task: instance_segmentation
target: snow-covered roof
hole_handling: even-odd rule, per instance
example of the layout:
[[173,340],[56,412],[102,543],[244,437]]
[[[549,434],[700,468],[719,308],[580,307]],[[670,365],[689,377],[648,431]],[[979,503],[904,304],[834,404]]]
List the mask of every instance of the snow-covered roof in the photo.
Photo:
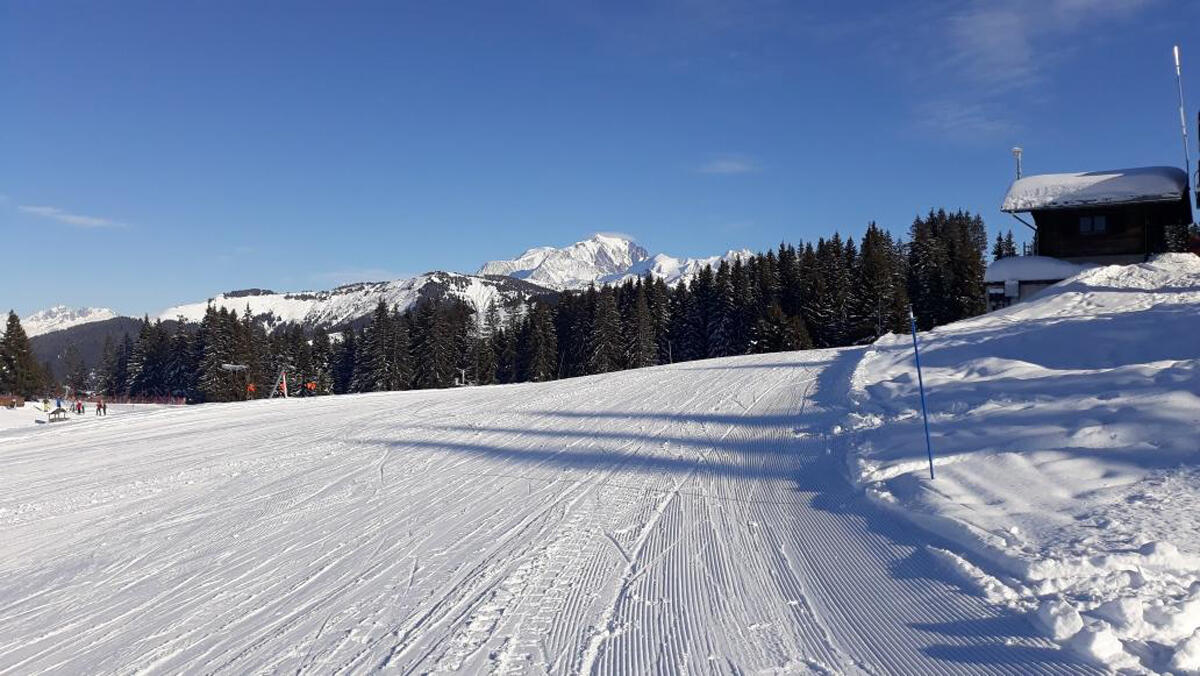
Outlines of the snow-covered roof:
[[1095,205],[1171,201],[1181,200],[1188,190],[1188,178],[1184,171],[1175,167],[1160,166],[1103,171],[1036,175],[1018,179],[1012,183],[1002,205],[1002,212],[1023,212],[1036,210],[1072,208]]
[[984,278],[985,283],[1000,283],[1011,280],[1022,281],[1056,281],[1069,278],[1088,268],[1094,266],[1077,264],[1050,257],[1040,256],[1012,256],[995,261],[988,265]]

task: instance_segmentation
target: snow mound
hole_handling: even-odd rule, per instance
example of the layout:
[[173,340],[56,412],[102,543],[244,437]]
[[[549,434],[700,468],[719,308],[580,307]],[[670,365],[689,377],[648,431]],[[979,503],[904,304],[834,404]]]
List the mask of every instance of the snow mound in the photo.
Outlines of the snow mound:
[[[910,336],[885,336],[867,351],[852,377],[854,451],[847,460],[852,476],[877,501],[963,547],[973,562],[1009,586],[1013,595],[988,593],[997,602],[1034,613],[1046,633],[1085,658],[1119,669],[1133,661],[1148,671],[1190,670],[1193,658],[1200,617],[1200,531],[1194,516],[1200,505],[1200,256],[1169,253],[1144,264],[1090,268],[1048,289],[1028,302],[921,334],[922,356],[937,480],[929,481]],[[1080,622],[1063,608],[1076,608]]]
[[1037,256],[1012,256],[995,261],[988,265],[984,278],[985,283],[999,283],[1010,280],[1035,281],[1062,280],[1076,275],[1091,266],[1078,264],[1051,257]]
[[22,326],[29,337],[45,334],[83,324],[108,320],[119,316],[116,312],[108,308],[96,308],[88,307],[74,308],[64,305],[57,305],[48,309],[42,310],[29,315],[21,320]]
[[1158,166],[1105,171],[1038,175],[1021,178],[1013,182],[1002,204],[1002,212],[1018,212],[1119,203],[1169,201],[1182,199],[1187,192],[1188,180],[1185,172],[1175,167]]

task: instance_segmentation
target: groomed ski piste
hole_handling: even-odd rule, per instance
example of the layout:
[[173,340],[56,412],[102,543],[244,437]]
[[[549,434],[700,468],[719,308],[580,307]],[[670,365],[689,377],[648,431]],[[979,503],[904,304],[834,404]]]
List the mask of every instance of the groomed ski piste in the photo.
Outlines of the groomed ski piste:
[[1139,266],[1091,269],[1018,307],[922,334],[938,479],[928,480],[909,339],[889,336],[873,346],[709,360],[546,383],[133,410],[60,424],[0,426],[0,672],[9,673],[694,673],[1038,674],[1193,670],[1200,616],[1197,437],[1200,421],[1200,259],[1172,256]]

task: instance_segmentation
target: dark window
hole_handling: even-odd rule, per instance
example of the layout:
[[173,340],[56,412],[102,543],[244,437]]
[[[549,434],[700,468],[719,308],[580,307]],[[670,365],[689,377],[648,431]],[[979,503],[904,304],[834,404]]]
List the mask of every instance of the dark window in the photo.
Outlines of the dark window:
[[1107,220],[1105,215],[1096,215],[1094,216],[1081,216],[1079,223],[1079,230],[1081,234],[1097,234],[1107,232]]

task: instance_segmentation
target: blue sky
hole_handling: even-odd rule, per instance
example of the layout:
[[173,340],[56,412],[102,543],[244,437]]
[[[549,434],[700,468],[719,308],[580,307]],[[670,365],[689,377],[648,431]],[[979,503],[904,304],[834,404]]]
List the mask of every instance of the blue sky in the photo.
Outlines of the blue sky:
[[1182,44],[1191,120],[1200,101],[1200,39],[1200,3],[1163,0],[977,0],[843,3],[712,0],[469,3],[129,2],[0,1],[0,237],[5,271],[0,304],[24,314],[55,303],[108,306],[135,315],[235,288],[305,289],[440,269],[472,271],[484,260],[514,256],[530,246],[568,244],[599,230],[629,233],[650,250],[688,257],[862,230],[870,219],[903,233],[915,215],[937,205],[981,212],[990,227],[1011,227],[997,207],[1013,171],[1009,147],[1025,146],[1027,173],[1182,163],[1170,46]]

